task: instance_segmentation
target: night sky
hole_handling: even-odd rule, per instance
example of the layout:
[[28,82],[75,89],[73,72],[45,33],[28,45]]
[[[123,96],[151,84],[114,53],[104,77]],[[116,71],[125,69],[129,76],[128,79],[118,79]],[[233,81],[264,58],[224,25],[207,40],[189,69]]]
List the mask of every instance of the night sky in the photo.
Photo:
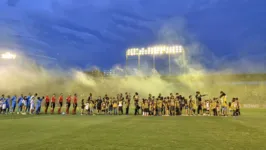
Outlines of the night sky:
[[188,48],[188,53],[192,58],[209,67],[215,67],[214,64],[219,66],[226,62],[242,60],[247,60],[263,66],[266,68],[266,0],[0,0],[0,46],[1,50],[16,50],[34,56],[36,60],[42,59],[53,60],[60,64],[70,66],[74,66],[82,68],[87,68],[93,66],[97,66],[103,69],[108,69],[117,64],[125,65],[125,49],[133,47],[146,47],[158,44],[181,44]]

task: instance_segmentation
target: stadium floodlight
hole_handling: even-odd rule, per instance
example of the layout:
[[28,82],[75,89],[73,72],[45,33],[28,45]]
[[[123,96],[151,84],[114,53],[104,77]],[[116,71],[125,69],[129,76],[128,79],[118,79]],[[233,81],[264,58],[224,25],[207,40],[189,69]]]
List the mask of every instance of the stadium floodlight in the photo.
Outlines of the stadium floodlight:
[[185,54],[183,46],[179,45],[168,46],[166,45],[157,45],[159,46],[155,46],[144,48],[132,48],[127,50],[126,53],[126,67],[127,65],[127,61],[129,56],[138,56],[138,66],[140,70],[140,56],[147,55],[152,55],[153,57],[153,69],[155,69],[155,56],[158,55],[168,55],[169,63],[169,74],[171,71],[171,55],[180,54],[182,53],[183,57],[183,61],[185,64]]
[[9,52],[7,52],[2,54],[1,53],[1,58],[4,59],[16,59],[16,55]]
[[182,53],[183,51],[183,47],[179,45],[177,46],[168,46],[162,45],[164,46],[157,46],[145,48],[136,48],[128,49],[126,55],[129,56],[147,55],[158,55],[171,54],[175,54]]

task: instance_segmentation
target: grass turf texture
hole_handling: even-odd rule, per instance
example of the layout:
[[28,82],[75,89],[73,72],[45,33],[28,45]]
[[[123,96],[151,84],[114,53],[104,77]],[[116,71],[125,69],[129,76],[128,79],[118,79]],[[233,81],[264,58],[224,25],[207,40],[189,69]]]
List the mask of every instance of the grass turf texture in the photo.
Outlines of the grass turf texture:
[[207,117],[203,116],[187,117],[183,116],[173,117],[159,117],[125,116],[105,116],[101,115],[93,116],[68,115],[38,115],[0,115],[1,150],[5,150],[18,149],[22,150],[27,149],[41,150],[48,149],[67,149],[71,150],[78,149],[133,149],[201,149],[205,150],[212,149],[238,149],[242,150],[247,149],[266,149],[265,138],[266,140],[266,110],[258,109],[242,109],[242,116],[237,118],[231,117]]

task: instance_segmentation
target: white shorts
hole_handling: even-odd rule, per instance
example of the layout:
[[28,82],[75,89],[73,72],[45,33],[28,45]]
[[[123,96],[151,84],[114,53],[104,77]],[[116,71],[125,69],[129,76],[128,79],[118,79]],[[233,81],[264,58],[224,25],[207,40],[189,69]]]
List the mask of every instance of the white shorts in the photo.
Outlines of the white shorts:
[[31,104],[30,109],[33,110],[34,110],[34,106],[35,105]]
[[85,107],[86,110],[89,110],[89,106],[87,104]]
[[27,104],[27,103],[24,99],[22,102],[25,107]]
[[2,109],[6,109],[6,104],[3,104],[2,107]]

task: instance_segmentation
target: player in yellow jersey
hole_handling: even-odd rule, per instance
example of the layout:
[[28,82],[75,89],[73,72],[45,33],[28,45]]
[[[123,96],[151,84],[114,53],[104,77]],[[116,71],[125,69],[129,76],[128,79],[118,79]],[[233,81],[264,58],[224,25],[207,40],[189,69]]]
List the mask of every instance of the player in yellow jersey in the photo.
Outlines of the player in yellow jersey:
[[228,105],[226,101],[225,101],[223,105],[223,109],[225,110],[223,110],[224,116],[228,116]]
[[157,101],[155,99],[153,102],[153,114],[154,116],[158,115],[157,112]]
[[92,115],[94,114],[95,102],[92,100],[90,100],[89,103],[89,114]]
[[169,116],[169,110],[168,99],[166,99],[164,103],[165,115],[165,116]]
[[192,100],[193,109],[192,107],[193,116],[194,115],[196,115],[196,110],[197,108],[196,101]]
[[188,114],[189,116],[194,115],[193,112],[193,100],[191,98],[188,103],[188,110],[189,110]]
[[175,115],[180,115],[181,114],[180,111],[180,103],[178,99],[176,97],[175,102]]
[[111,115],[113,110],[113,101],[111,97],[108,102],[108,114]]
[[216,106],[217,102],[216,102],[215,98],[214,98],[211,103],[211,107],[213,114],[213,116],[217,116],[217,111]]
[[225,114],[225,107],[226,99],[227,95],[222,91],[220,91],[220,105],[221,109],[220,107],[221,113],[221,115],[224,116]]
[[105,109],[106,111],[106,104],[105,99],[101,104],[101,112],[102,110],[103,114],[106,114]]
[[150,100],[148,101],[149,105],[149,115],[153,115],[154,109],[153,111],[154,108],[152,100]]
[[161,98],[157,100],[157,112],[158,116],[161,116],[162,110],[162,98]]
[[143,112],[144,110],[143,116],[149,116],[149,104],[147,100],[145,100],[143,106]]
[[173,97],[171,97],[170,102],[170,114],[171,116],[175,116],[175,110],[176,112],[175,107],[175,101]]
[[116,99],[115,98],[114,96],[113,99],[113,109],[114,115],[117,115],[118,114],[117,110],[118,112],[117,108],[118,110],[118,103]]

